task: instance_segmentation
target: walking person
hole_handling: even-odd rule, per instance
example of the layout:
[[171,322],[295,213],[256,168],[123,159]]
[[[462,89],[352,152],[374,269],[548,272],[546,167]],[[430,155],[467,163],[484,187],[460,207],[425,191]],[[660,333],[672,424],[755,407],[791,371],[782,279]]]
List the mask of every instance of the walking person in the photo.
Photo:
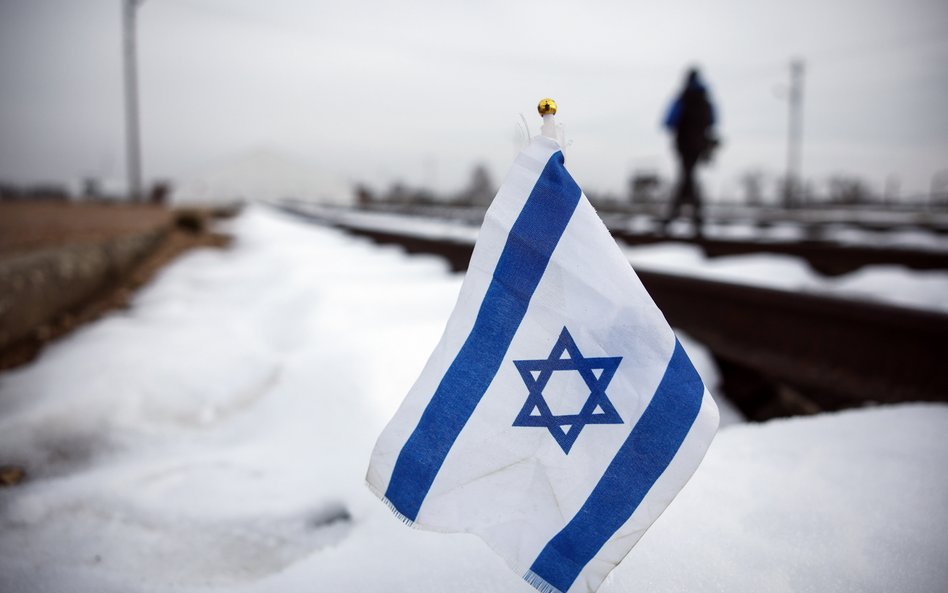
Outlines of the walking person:
[[665,128],[674,135],[675,147],[679,162],[679,179],[666,217],[663,222],[663,231],[667,232],[668,224],[680,215],[683,206],[688,205],[691,210],[695,236],[701,236],[703,217],[700,189],[695,179],[695,170],[699,162],[710,160],[711,154],[718,143],[711,132],[715,122],[715,111],[699,72],[696,68],[691,68],[687,73],[683,89],[669,106],[664,122]]

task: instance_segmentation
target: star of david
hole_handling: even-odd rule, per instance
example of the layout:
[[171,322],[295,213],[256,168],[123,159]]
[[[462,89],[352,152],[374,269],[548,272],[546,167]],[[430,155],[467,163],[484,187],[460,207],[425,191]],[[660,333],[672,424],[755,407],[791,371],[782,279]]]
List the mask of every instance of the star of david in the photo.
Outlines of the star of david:
[[[582,354],[565,326],[547,359],[513,361],[529,391],[525,404],[514,421],[513,426],[546,428],[567,455],[583,428],[590,424],[623,424],[621,418],[605,392],[617,369],[622,357],[596,357],[586,358]],[[589,389],[589,394],[581,410],[575,414],[554,415],[542,393],[554,372],[578,372]]]

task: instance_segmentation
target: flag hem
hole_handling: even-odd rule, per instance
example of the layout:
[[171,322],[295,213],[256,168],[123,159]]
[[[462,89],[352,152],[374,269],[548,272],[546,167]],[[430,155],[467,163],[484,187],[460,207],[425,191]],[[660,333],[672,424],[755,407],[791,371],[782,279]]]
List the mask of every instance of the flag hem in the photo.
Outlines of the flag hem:
[[412,519],[401,512],[395,506],[379,489],[366,479],[364,483],[371,492],[378,497],[381,502],[385,504],[396,518],[409,527],[413,529],[445,534],[461,534],[468,533],[476,536],[487,545],[488,548],[493,551],[493,547],[480,534],[461,529],[445,527],[439,527],[421,522],[416,519]]
[[366,487],[384,503],[395,516],[395,517],[408,526],[417,529],[428,529],[422,525],[417,524],[416,521],[408,517],[399,511],[395,506],[384,494],[381,490],[376,487],[367,479],[364,482]]
[[521,577],[530,585],[542,593],[565,593],[549,582],[541,576],[531,570],[527,570]]

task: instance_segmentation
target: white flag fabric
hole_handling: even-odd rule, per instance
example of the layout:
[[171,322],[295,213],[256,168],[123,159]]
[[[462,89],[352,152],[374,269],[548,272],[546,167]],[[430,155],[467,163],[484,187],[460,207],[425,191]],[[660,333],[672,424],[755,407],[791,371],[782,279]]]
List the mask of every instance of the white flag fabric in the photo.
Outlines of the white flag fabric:
[[518,157],[487,213],[456,305],[441,339],[414,386],[377,441],[368,470],[367,484],[405,521],[430,530],[476,533],[534,587],[546,593],[595,591],[673,499],[699,465],[718,427],[718,410],[678,340],[585,196],[566,170],[560,147],[553,139],[538,136]]

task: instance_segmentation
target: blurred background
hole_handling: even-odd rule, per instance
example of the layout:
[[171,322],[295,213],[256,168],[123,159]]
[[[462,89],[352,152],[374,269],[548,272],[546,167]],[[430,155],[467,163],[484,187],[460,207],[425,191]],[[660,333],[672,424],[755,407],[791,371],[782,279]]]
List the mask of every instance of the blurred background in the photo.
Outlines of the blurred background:
[[[458,293],[484,215],[516,154],[540,132],[539,99],[557,100],[556,128],[569,168],[676,332],[722,410],[722,429],[701,471],[602,591],[654,590],[932,591],[945,584],[948,371],[944,363],[948,320],[948,6],[943,0],[843,0],[666,2],[326,2],[302,0],[0,0],[0,591],[292,591],[331,590],[441,591],[530,591],[478,543],[400,529],[361,484],[371,446],[435,346]],[[715,119],[704,126],[693,186],[683,183],[674,113],[695,67]],[[688,566],[669,564],[687,541]]]
[[[848,200],[927,205],[948,193],[948,75],[946,70],[948,11],[938,0],[765,3],[724,0],[713,4],[677,2],[641,6],[622,2],[336,3],[293,1],[150,0],[131,4],[137,25],[138,107],[143,187],[167,181],[175,194],[202,199],[253,198],[257,188],[346,203],[357,183],[381,192],[398,183],[448,197],[467,185],[475,167],[482,164],[496,184],[518,146],[522,114],[534,125],[533,107],[543,95],[558,100],[569,146],[570,168],[589,194],[627,201],[634,175],[673,176],[673,167],[660,121],[688,66],[700,65],[718,110],[723,148],[704,176],[706,195],[717,202],[775,201],[787,169],[792,87],[799,84],[802,133],[798,174],[812,203]],[[122,3],[116,0],[56,1],[4,0],[0,6],[0,131],[0,177],[7,188],[53,185],[75,195],[91,190],[119,197],[127,192]],[[793,63],[802,64],[799,82],[792,78]]]
[[[249,204],[421,254],[439,256],[452,272],[464,272],[484,213],[513,158],[541,129],[534,105],[545,95],[558,101],[557,132],[570,169],[673,326],[707,349],[725,394],[748,419],[760,419],[885,402],[945,399],[948,383],[939,356],[948,308],[948,37],[948,9],[938,0],[765,4],[732,0],[640,6],[622,2],[337,3],[231,0],[3,0],[0,11],[0,281],[9,298],[0,312],[0,368],[13,368],[33,359],[45,344],[120,306],[176,256],[197,247],[226,248],[235,237],[214,219],[232,217]],[[682,103],[690,87],[699,87],[708,113],[697,125],[701,146],[691,182],[682,167]]]

